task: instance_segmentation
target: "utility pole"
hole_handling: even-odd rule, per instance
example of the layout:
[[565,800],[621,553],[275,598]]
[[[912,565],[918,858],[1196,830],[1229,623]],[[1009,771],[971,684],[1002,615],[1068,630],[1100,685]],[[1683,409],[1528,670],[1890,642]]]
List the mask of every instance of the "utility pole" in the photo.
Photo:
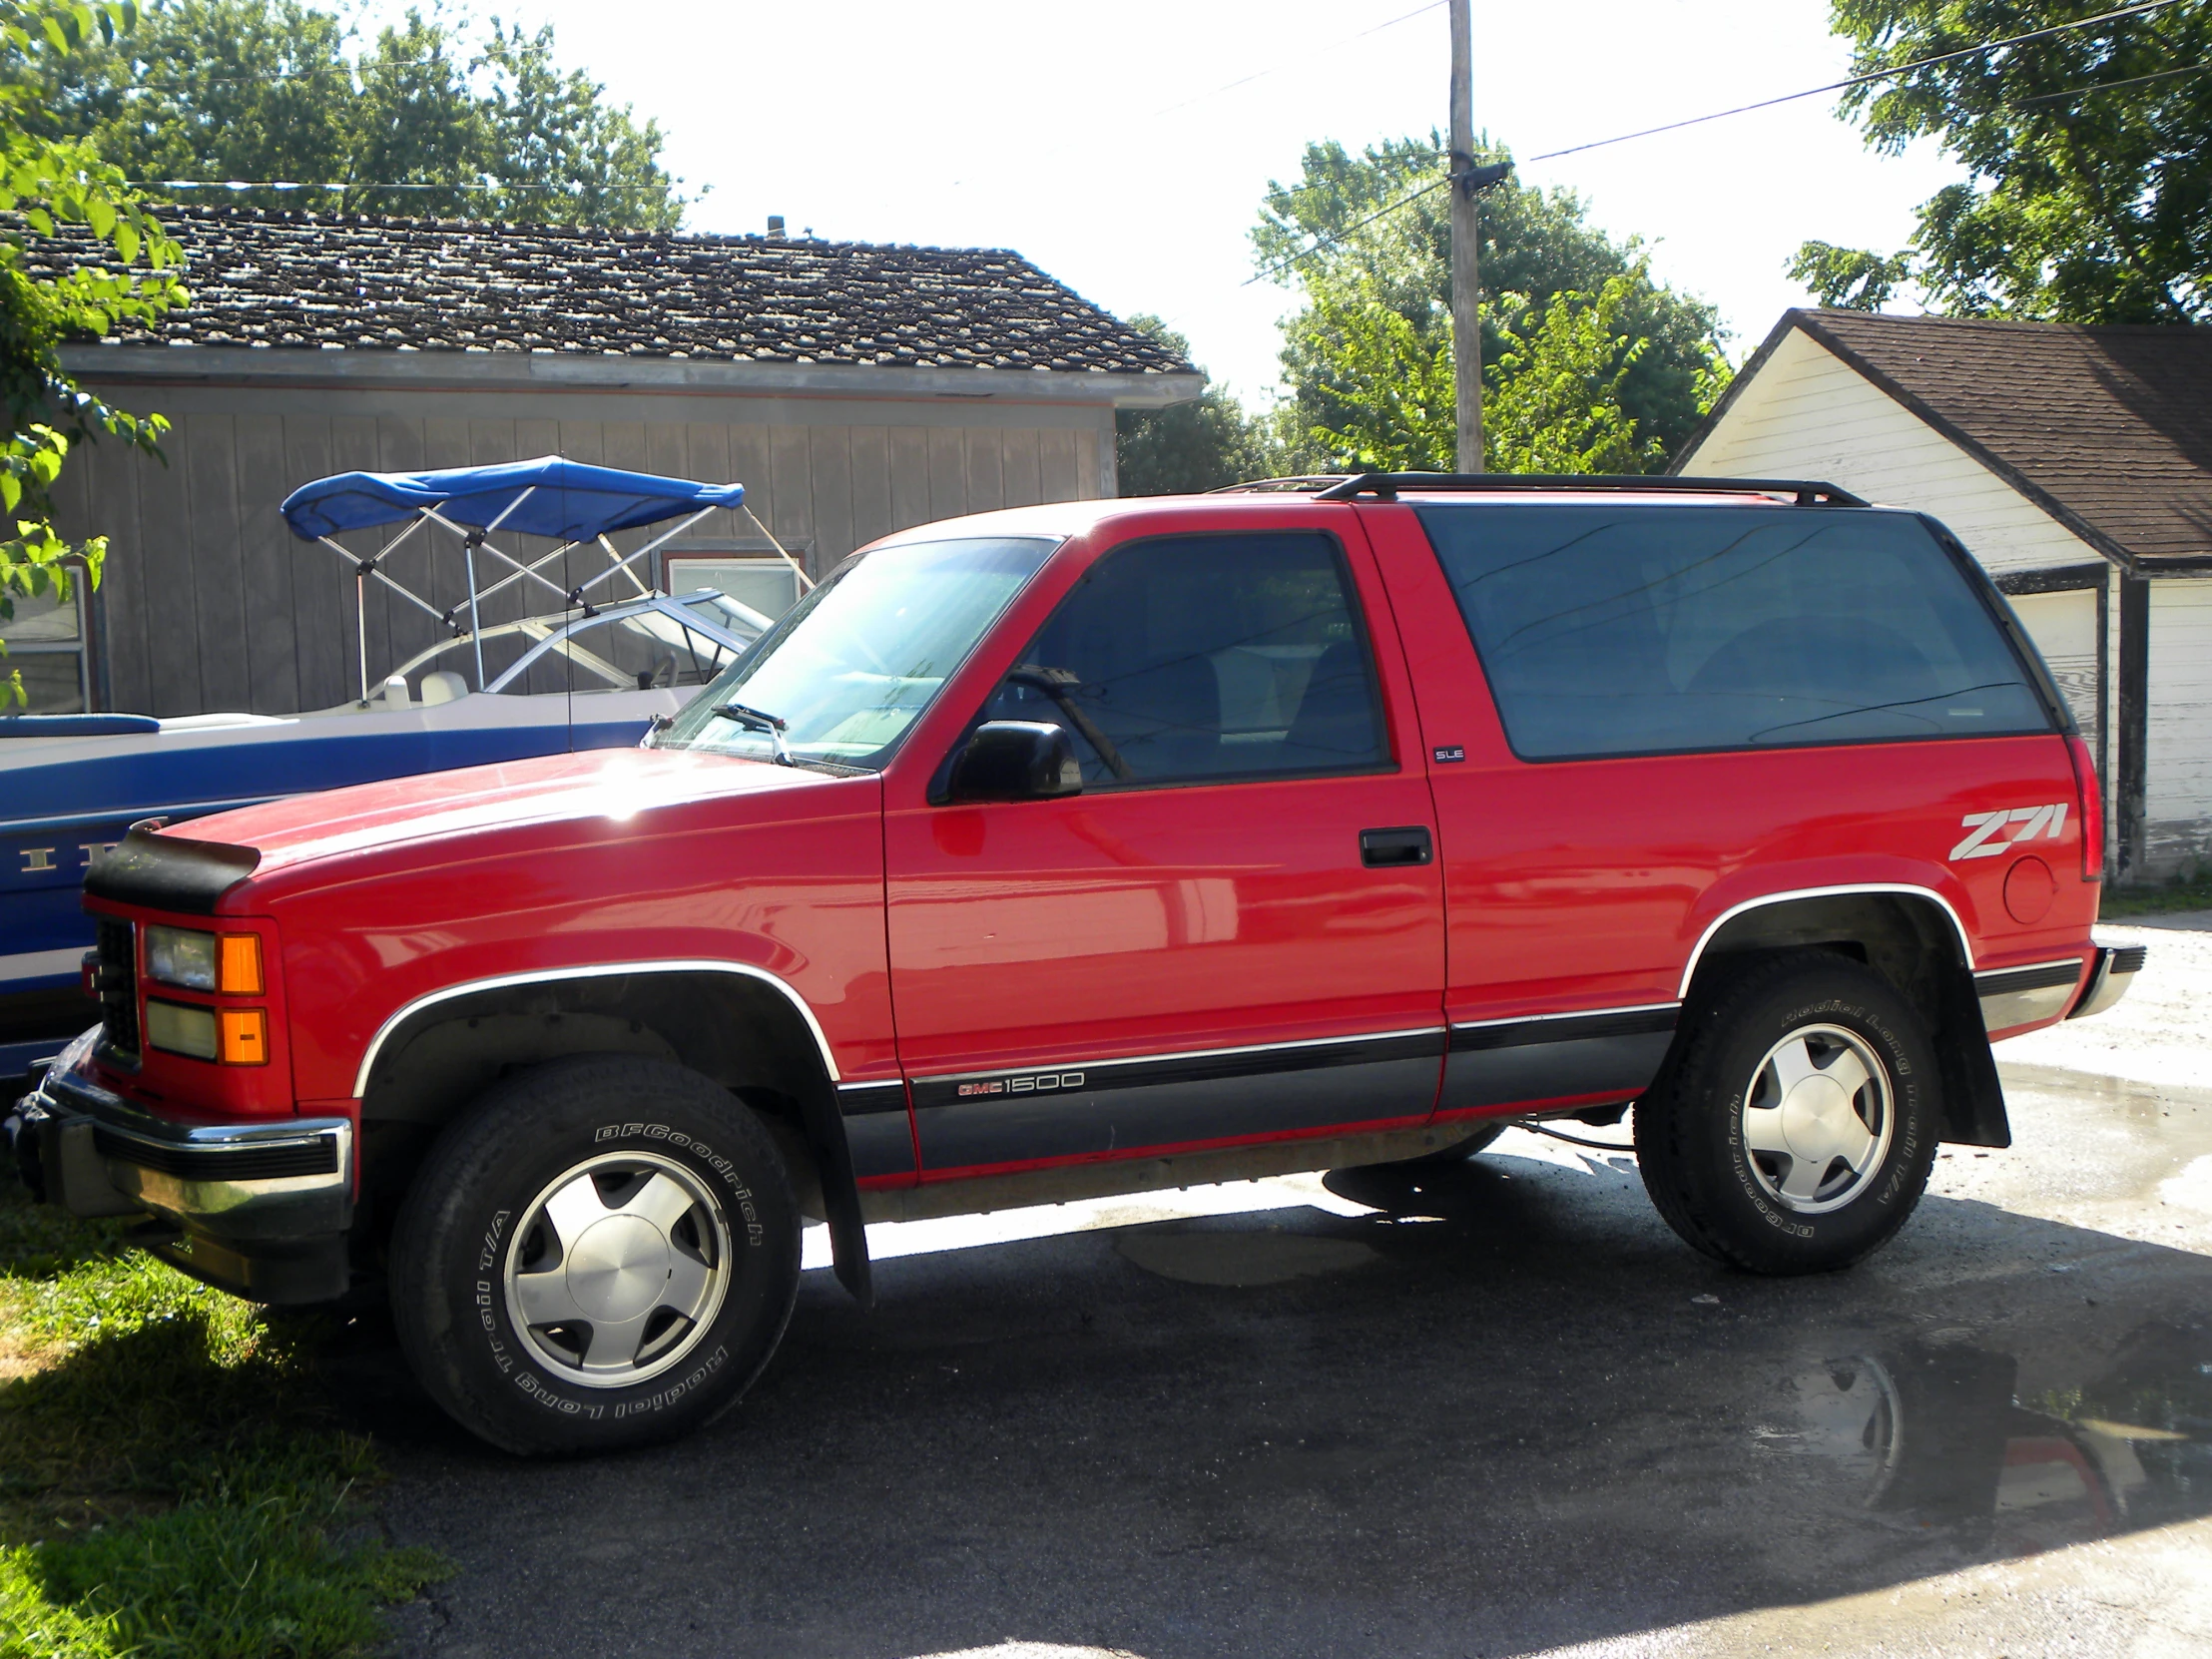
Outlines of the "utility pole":
[[1448,0],[1451,60],[1449,125],[1450,227],[1456,420],[1456,467],[1461,474],[1484,472],[1481,397],[1482,376],[1477,264],[1477,184],[1474,180],[1470,0]]

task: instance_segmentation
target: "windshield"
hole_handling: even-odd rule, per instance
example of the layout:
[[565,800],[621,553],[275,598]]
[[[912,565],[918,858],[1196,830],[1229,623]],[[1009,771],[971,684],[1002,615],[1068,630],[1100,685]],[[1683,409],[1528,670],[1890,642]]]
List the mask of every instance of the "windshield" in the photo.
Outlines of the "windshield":
[[708,749],[762,759],[776,756],[776,734],[757,730],[751,711],[783,721],[782,738],[793,759],[871,768],[880,763],[1057,544],[1048,539],[978,538],[900,544],[879,548],[843,566],[741,656],[649,742],[655,747]]

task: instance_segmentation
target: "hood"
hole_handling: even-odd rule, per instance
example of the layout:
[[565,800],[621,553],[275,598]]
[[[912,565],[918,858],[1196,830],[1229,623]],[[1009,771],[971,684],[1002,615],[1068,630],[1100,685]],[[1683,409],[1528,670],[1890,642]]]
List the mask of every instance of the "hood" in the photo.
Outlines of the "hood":
[[761,818],[807,813],[794,799],[847,781],[832,775],[725,756],[683,751],[611,750],[552,756],[354,786],[197,819],[159,836],[248,849],[259,855],[251,876],[256,887],[304,866],[451,841],[463,857],[473,850],[464,843],[508,830],[578,828],[597,840],[642,818],[709,804],[758,800]]

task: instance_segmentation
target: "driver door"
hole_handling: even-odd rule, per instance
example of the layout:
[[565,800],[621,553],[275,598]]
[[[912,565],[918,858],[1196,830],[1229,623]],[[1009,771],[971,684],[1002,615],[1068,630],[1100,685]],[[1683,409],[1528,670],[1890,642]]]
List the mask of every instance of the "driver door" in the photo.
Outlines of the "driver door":
[[1155,538],[1111,547],[1092,562],[976,716],[1061,723],[1084,767],[1084,793],[1059,800],[891,808],[886,817],[890,964],[902,1068],[909,1079],[924,1178],[1424,1121],[1433,1107],[1442,1056],[1443,910],[1426,777],[1401,759],[1415,740],[1408,682],[1367,552],[1317,530]]

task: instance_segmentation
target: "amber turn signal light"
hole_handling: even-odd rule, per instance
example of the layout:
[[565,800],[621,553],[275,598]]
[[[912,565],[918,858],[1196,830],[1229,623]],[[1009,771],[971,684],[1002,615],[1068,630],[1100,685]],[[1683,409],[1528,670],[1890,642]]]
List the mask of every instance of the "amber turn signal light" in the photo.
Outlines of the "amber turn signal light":
[[220,965],[218,987],[223,994],[261,994],[265,988],[259,936],[252,934],[227,934],[220,937]]
[[220,1047],[219,1056],[222,1063],[234,1065],[263,1065],[269,1062],[267,1013],[264,1009],[218,1009]]

